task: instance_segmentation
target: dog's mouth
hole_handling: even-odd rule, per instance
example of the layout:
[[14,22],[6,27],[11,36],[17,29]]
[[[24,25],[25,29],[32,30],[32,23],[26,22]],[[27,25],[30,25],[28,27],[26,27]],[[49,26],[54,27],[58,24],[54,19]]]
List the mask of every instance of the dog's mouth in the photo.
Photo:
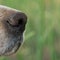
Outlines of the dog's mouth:
[[14,54],[19,48],[21,45],[21,43],[16,43],[18,44],[14,44],[16,45],[12,47],[14,48],[8,47],[5,52],[6,53],[1,54],[4,55],[6,55],[4,56]]
[[8,47],[3,55],[6,55],[4,56],[14,54],[19,48],[21,45],[20,41],[19,43],[18,41],[16,44],[9,47]]
[[17,39],[18,38],[14,38],[5,43],[4,43],[3,47],[0,47],[0,55],[6,55],[4,56],[8,55],[11,55],[15,53],[19,48],[21,45],[23,41],[23,36],[21,36]]

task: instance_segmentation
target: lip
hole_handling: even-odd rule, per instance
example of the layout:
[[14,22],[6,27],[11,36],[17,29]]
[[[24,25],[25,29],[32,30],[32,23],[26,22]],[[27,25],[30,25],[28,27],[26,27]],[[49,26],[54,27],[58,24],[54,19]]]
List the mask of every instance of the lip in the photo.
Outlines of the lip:
[[0,47],[0,56],[7,56],[11,55],[15,53],[19,50],[19,46],[20,48],[23,41],[22,37],[20,36],[21,37],[12,38],[7,42],[3,44],[3,47]]
[[19,48],[21,45],[21,43],[17,43],[17,45],[13,47],[11,51],[7,51],[7,50],[2,54],[0,55],[8,56],[13,54],[16,53],[16,52]]

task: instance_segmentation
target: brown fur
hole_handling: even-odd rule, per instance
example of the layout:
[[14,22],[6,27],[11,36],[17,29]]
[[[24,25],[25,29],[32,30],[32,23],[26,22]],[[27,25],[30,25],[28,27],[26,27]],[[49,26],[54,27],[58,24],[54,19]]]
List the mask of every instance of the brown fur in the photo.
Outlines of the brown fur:
[[[10,8],[5,6],[0,5],[0,55],[9,55],[15,53],[17,51],[23,40],[23,33],[25,29],[25,26],[27,18],[25,14],[15,9]],[[19,25],[20,26],[15,26],[18,24],[18,18],[21,18],[22,17],[24,21],[22,22],[24,23],[20,22]],[[15,16],[15,14],[16,14],[16,15]],[[22,25],[20,25],[20,24],[21,24]]]

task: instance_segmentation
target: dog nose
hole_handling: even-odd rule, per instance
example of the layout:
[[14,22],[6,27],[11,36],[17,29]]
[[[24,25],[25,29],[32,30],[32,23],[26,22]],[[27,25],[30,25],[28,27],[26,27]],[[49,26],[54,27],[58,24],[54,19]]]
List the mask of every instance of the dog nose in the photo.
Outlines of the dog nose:
[[19,13],[12,14],[9,19],[9,21],[8,21],[10,25],[14,27],[18,27],[26,24],[27,20],[27,16],[23,13],[21,12],[17,12]]

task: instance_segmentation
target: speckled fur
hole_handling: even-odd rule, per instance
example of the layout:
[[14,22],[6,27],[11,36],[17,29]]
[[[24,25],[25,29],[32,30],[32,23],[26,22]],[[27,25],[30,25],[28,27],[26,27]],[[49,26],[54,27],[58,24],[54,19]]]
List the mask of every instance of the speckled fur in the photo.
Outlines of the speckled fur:
[[[9,25],[5,22],[6,20],[11,15],[17,12],[22,12],[15,9],[9,8],[10,7],[2,6],[2,5],[0,5],[0,55],[9,55],[15,53],[18,49],[21,44],[23,42],[23,32],[24,30],[22,32],[20,31],[22,28],[20,28],[20,30],[15,31],[15,29],[13,30],[13,28],[9,27]],[[24,28],[25,29],[25,28]]]

